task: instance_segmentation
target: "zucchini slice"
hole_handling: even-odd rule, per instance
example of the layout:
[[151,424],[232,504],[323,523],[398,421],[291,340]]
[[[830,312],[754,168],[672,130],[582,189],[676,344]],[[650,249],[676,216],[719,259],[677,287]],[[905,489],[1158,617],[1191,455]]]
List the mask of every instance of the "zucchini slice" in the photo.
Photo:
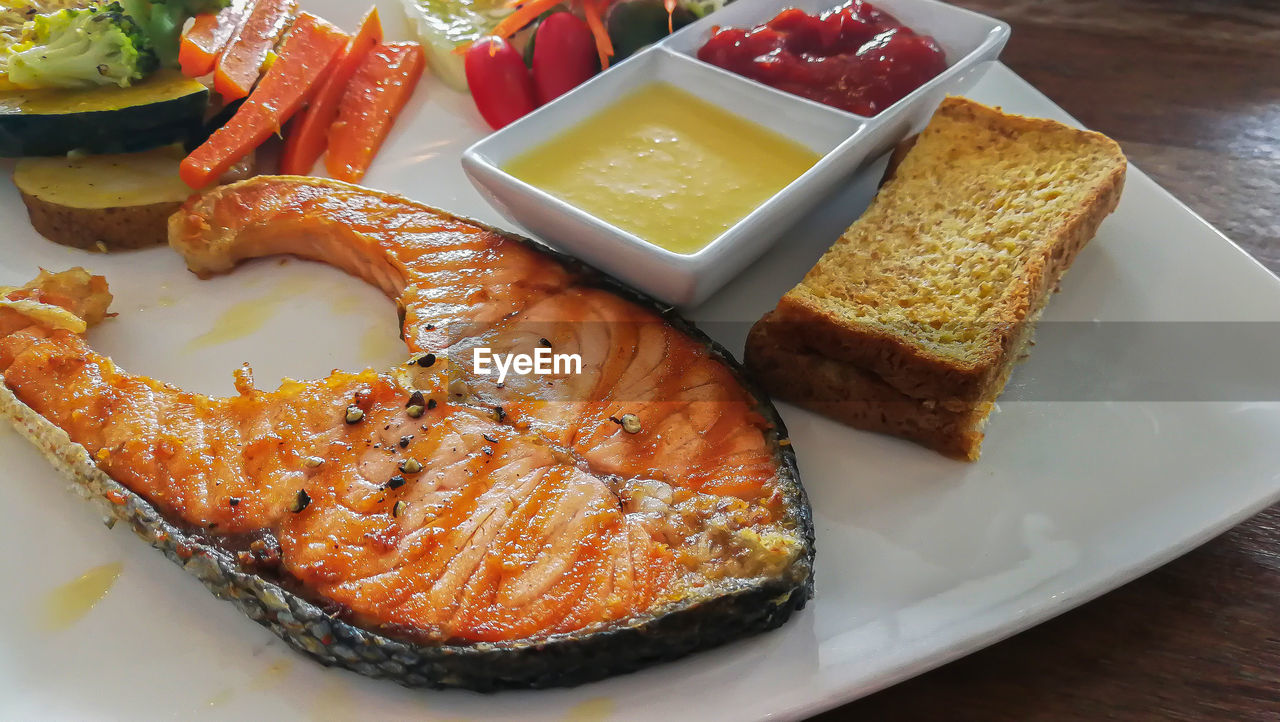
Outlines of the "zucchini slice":
[[21,90],[0,92],[0,157],[60,155],[73,151],[108,153],[137,151],[184,141],[201,131],[203,117],[209,101],[209,91],[205,86],[175,70],[161,70],[146,79],[127,88],[108,86],[82,90],[64,89]]
[[192,191],[179,177],[178,169],[185,152],[180,145],[131,154],[65,157],[25,158],[17,162],[13,176],[35,229],[45,237],[60,244],[102,251],[143,247],[166,243],[168,217],[179,209]]

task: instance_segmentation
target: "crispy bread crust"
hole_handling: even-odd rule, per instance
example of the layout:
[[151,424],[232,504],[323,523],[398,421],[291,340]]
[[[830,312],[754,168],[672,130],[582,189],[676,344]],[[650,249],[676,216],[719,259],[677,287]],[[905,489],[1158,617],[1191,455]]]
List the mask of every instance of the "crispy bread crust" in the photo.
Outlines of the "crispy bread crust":
[[990,401],[975,408],[948,409],[933,401],[909,397],[853,365],[787,345],[785,325],[770,321],[768,314],[750,332],[746,348],[746,363],[770,394],[859,429],[907,438],[950,457],[963,460],[976,460],[983,437],[981,427],[991,406]]
[[[1093,237],[1102,221],[1116,208],[1123,188],[1125,166],[1120,149],[1114,147],[1119,163],[1047,245],[1049,252],[1031,261],[1020,276],[1011,281],[1024,289],[993,325],[988,345],[978,362],[967,364],[931,352],[906,333],[897,333],[868,325],[850,324],[829,316],[824,310],[792,290],[780,300],[776,313],[777,319],[790,325],[800,347],[854,365],[871,373],[905,395],[921,399],[931,399],[950,406],[971,405],[990,394],[990,389],[1028,334],[1028,322],[1043,305],[1081,248]],[[963,98],[947,98],[937,113],[962,121],[998,125],[1007,134],[1062,127],[1054,121],[1005,115],[997,110]],[[1101,139],[1114,146],[1113,141],[1093,132],[1075,131],[1094,140]],[[890,192],[898,179],[891,178],[881,192]],[[895,154],[900,162],[906,153]]]
[[[1020,287],[1016,302],[1008,306],[991,334],[991,342],[979,362],[966,365],[932,352],[910,336],[868,326],[844,323],[793,291],[782,297],[777,308],[755,323],[747,342],[744,362],[769,393],[861,429],[898,435],[958,459],[977,460],[983,438],[982,428],[1016,361],[1022,357],[1040,314],[1063,275],[1103,221],[1117,207],[1123,188],[1126,165],[1117,145],[1099,134],[1077,131],[1114,146],[1119,162],[1073,215],[1065,221],[1044,255],[1033,260],[1012,283]],[[937,112],[968,122],[998,124],[1008,135],[1028,130],[1061,128],[1053,121],[1013,116],[963,98],[948,98]],[[882,193],[893,185],[897,168],[916,144],[916,136],[901,143],[891,157]]]

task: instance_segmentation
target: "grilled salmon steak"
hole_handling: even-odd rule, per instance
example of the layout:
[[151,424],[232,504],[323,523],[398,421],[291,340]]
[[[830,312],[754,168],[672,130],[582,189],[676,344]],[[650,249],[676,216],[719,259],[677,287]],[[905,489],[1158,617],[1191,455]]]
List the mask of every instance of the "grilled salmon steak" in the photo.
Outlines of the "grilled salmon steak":
[[[772,408],[743,384],[736,362],[691,326],[603,276],[536,244],[395,196],[334,181],[297,177],[260,177],[195,196],[170,220],[170,244],[200,276],[228,271],[245,259],[284,253],[334,265],[381,288],[400,306],[407,361],[394,369],[341,372],[313,381],[286,380],[275,390],[258,389],[247,366],[236,372],[236,397],[212,398],[125,371],[88,346],[84,331],[109,315],[107,281],[82,269],[42,275],[22,288],[0,288],[0,408],[54,461],[136,531],[291,644],[323,661],[410,684],[488,689],[574,684],[780,625],[812,595],[812,525],[784,429]],[[546,374],[501,374],[479,362],[478,349],[501,355],[555,353],[579,362]]]

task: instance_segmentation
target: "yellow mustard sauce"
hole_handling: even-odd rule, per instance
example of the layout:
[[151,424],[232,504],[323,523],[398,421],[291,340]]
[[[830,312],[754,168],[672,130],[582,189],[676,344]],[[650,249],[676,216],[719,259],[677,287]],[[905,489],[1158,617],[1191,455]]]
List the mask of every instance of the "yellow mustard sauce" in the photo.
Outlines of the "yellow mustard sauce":
[[508,173],[646,241],[676,253],[691,254],[704,247],[814,165],[820,157],[809,148],[667,84],[654,83],[641,88],[547,142],[511,160],[504,168]]

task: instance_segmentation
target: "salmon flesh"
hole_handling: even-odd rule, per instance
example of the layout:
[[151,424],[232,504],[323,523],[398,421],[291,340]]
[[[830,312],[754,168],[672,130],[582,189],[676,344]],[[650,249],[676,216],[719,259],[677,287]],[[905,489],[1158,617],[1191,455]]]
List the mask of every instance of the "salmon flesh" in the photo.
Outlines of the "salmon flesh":
[[[812,595],[813,530],[785,429],[771,405],[746,384],[735,360],[688,323],[599,273],[528,241],[396,196],[318,178],[263,176],[194,196],[170,221],[170,244],[201,277],[226,272],[246,259],[284,254],[331,264],[380,288],[399,305],[407,361],[392,369],[345,372],[260,390],[247,367],[236,372],[236,396],[217,399],[127,372],[89,346],[84,331],[108,316],[107,281],[81,269],[42,275],[22,288],[0,288],[0,406],[17,427],[108,510],[253,618],[318,660],[407,684],[492,689],[576,684],[778,626]],[[478,347],[496,354],[537,354],[539,349],[579,358],[578,366],[544,374],[500,375],[474,363]]]

